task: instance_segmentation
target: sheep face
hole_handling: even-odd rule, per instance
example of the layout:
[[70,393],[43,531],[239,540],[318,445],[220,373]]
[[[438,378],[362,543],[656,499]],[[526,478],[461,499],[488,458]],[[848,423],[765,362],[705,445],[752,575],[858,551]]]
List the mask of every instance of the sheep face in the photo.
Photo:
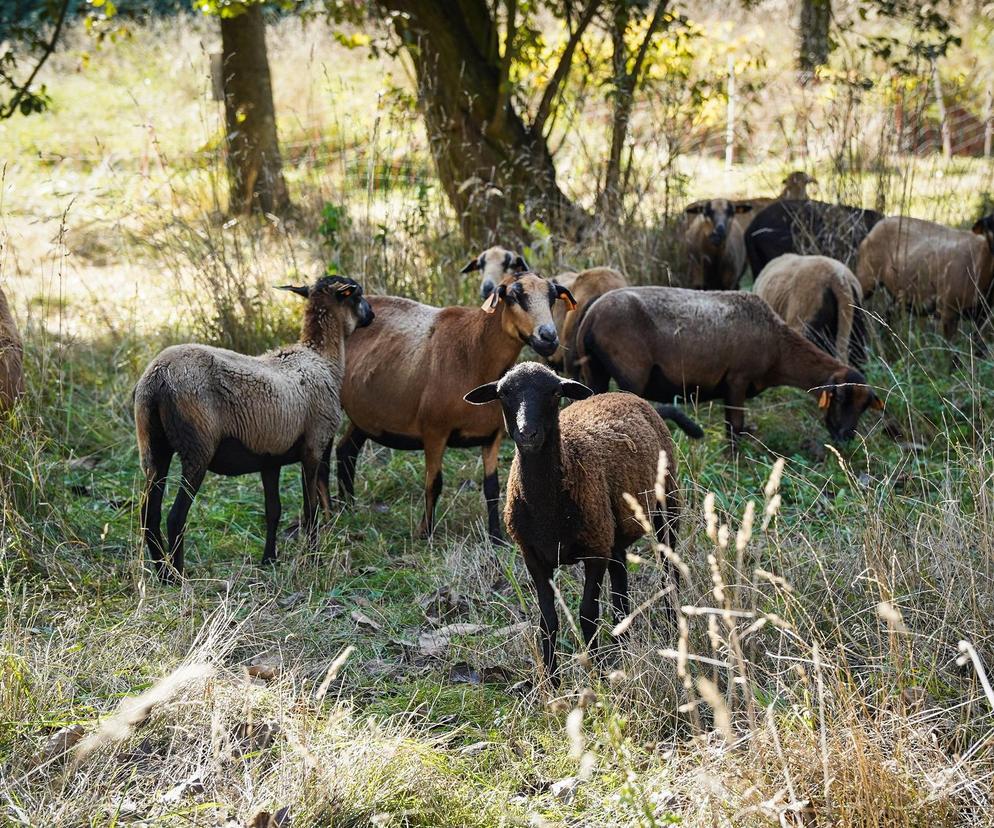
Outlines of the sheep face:
[[529,267],[523,256],[499,246],[494,246],[484,251],[476,258],[471,261],[461,270],[462,275],[477,271],[482,272],[480,292],[481,299],[487,299],[505,276],[524,273],[528,271]]
[[748,212],[752,210],[752,205],[748,203],[734,203],[725,199],[714,199],[694,204],[685,209],[687,214],[694,215],[699,215],[712,226],[707,240],[712,244],[719,247],[725,241],[735,214]]
[[501,321],[502,328],[508,336],[519,339],[530,346],[541,356],[547,357],[553,354],[559,347],[558,335],[551,310],[557,300],[562,300],[570,310],[577,306],[570,291],[562,286],[531,273],[526,273],[519,276],[506,276],[484,302],[482,308],[486,313],[494,313],[500,305],[504,305]]
[[780,197],[786,200],[803,200],[808,198],[807,185],[817,185],[817,180],[803,171],[793,171],[783,179],[783,189]]
[[464,399],[473,404],[485,404],[496,400],[500,402],[507,432],[521,452],[528,454],[540,451],[546,445],[548,437],[558,429],[559,402],[564,398],[576,400],[585,399],[593,394],[592,390],[577,381],[562,379],[549,369],[538,363],[530,362],[517,365],[499,381],[480,386],[466,394]]
[[868,409],[883,410],[883,403],[866,383],[865,377],[859,372],[853,369],[844,369],[833,376],[829,384],[819,390],[819,407],[825,410],[825,425],[832,439],[837,442],[846,442],[854,438],[859,418]]
[[978,235],[985,237],[993,255],[994,253],[994,213],[982,218],[975,223],[972,228],[972,232]]
[[373,320],[375,315],[370,305],[364,297],[361,285],[352,279],[338,276],[320,277],[313,286],[284,286],[280,289],[288,290],[308,300],[308,311],[317,321],[329,314],[342,322],[346,336],[358,327],[367,327]]

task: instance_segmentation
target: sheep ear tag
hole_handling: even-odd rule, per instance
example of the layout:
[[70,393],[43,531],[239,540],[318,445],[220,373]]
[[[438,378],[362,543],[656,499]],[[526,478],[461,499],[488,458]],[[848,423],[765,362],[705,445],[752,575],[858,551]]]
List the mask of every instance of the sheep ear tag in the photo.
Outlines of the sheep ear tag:
[[347,297],[351,296],[354,290],[353,286],[349,285],[345,285],[337,289],[337,293],[343,297],[347,298]]
[[831,398],[829,393],[827,390],[823,390],[819,398],[818,405],[820,409],[826,409],[829,407]]
[[481,306],[481,309],[488,314],[494,313],[500,300],[499,292],[495,289],[484,301]]

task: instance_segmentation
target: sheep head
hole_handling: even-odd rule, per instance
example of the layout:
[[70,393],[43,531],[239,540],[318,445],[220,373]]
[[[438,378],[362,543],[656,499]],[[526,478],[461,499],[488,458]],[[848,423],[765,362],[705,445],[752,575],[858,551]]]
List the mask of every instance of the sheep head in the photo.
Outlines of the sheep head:
[[466,274],[477,271],[482,273],[480,292],[481,299],[487,299],[505,276],[524,273],[529,271],[529,266],[521,254],[515,253],[499,246],[494,246],[484,251],[466,265],[460,272]]
[[832,439],[838,442],[847,442],[854,437],[859,419],[867,409],[883,410],[884,405],[859,371],[851,368],[842,368],[834,373],[826,384],[814,390],[818,398],[819,408],[825,411],[825,425]]
[[753,209],[752,203],[739,203],[724,199],[712,199],[707,201],[697,202],[687,207],[685,212],[690,215],[699,215],[701,219],[710,224],[711,228],[708,239],[711,244],[718,246],[723,244],[728,234],[735,213],[747,213]]
[[516,364],[501,380],[481,385],[465,395],[464,399],[471,404],[481,405],[496,401],[500,402],[507,432],[521,452],[528,453],[540,451],[546,444],[548,436],[558,430],[558,412],[561,399],[582,400],[592,395],[593,391],[579,382],[562,379],[545,366],[534,362]]
[[362,286],[353,279],[339,276],[326,276],[320,278],[311,286],[298,286],[288,285],[278,288],[295,293],[308,301],[308,306],[305,317],[305,328],[311,325],[321,325],[329,316],[339,320],[343,325],[346,335],[356,328],[368,326],[376,316],[364,296]]

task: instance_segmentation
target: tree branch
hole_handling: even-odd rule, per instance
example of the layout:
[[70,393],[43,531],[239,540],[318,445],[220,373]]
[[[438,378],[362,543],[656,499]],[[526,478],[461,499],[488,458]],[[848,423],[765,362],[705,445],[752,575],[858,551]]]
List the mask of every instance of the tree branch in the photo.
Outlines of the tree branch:
[[26,81],[21,86],[14,86],[15,92],[14,96],[5,107],[0,107],[0,121],[9,118],[16,112],[19,105],[24,96],[29,93],[30,87],[41,69],[56,47],[69,7],[69,0],[62,0],[55,26],[50,41],[46,43],[44,50]]
[[658,30],[662,23],[662,20],[668,6],[668,0],[659,0],[652,19],[641,43],[632,68],[629,74],[630,82],[630,88],[633,92],[637,83],[641,70],[643,64],[647,54],[651,39]]
[[[517,29],[517,12],[518,0],[507,0],[507,22],[504,51],[500,61],[497,97],[489,131],[492,134],[498,134],[503,128],[506,118],[506,112],[511,93],[510,73],[514,55],[514,41]],[[494,19],[496,23],[496,13]]]
[[552,77],[543,94],[531,128],[532,134],[541,135],[554,100],[570,69],[574,52],[586,29],[594,17],[601,0],[589,0],[574,29]]

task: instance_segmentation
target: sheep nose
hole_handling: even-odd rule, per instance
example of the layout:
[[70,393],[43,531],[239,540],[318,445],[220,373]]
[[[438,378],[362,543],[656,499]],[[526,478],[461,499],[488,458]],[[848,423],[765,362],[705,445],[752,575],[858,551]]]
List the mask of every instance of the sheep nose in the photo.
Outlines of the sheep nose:
[[543,342],[551,344],[557,342],[558,336],[555,327],[551,325],[541,325],[538,330],[538,336]]

